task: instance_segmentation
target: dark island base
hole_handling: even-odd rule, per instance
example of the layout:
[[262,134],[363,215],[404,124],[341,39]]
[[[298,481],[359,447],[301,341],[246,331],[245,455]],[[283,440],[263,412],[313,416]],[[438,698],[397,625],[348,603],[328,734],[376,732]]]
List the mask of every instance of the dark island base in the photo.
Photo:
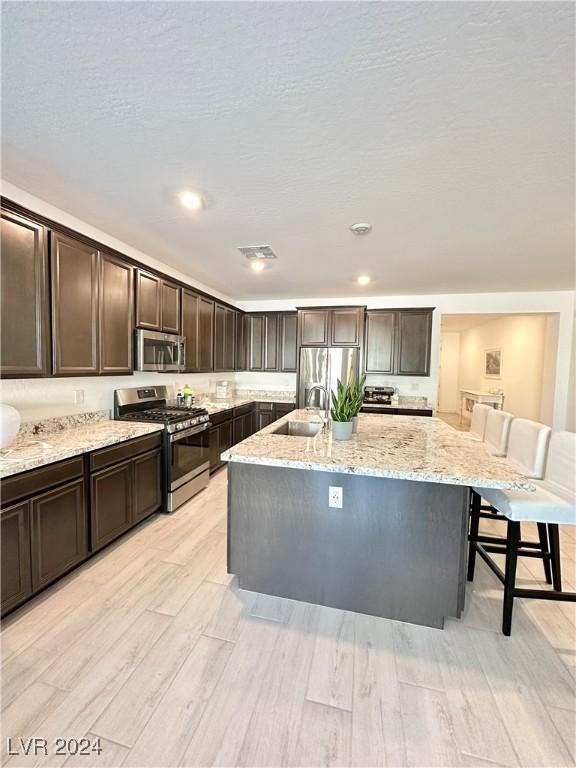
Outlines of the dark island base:
[[[265,466],[230,462],[228,472],[228,571],[237,575],[240,588],[336,608],[439,628],[443,628],[445,617],[459,617],[464,605],[465,587],[465,560],[468,512],[468,487]],[[343,487],[343,509],[328,507],[329,486]]]

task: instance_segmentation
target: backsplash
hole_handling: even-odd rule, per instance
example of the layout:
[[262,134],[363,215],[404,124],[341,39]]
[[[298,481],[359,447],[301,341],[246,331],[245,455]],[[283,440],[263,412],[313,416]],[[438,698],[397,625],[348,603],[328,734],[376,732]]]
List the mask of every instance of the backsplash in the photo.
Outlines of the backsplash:
[[[0,385],[0,402],[13,406],[20,412],[23,423],[34,423],[59,416],[71,416],[105,410],[112,416],[114,389],[163,385],[172,389],[170,397],[174,398],[178,388],[188,383],[196,393],[214,393],[217,381],[232,380],[237,390],[295,391],[295,374],[257,373],[243,373],[166,374],[138,372],[131,376],[119,376],[1,380]],[[77,392],[81,393],[82,402],[77,402]]]

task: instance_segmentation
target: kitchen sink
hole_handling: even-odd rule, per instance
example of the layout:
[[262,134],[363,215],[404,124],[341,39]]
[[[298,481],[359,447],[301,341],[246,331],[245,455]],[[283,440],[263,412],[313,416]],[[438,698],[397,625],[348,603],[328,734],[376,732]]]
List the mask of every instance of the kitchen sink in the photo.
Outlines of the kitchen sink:
[[291,420],[286,422],[276,429],[272,434],[296,436],[312,437],[322,430],[322,423],[317,421],[305,421]]

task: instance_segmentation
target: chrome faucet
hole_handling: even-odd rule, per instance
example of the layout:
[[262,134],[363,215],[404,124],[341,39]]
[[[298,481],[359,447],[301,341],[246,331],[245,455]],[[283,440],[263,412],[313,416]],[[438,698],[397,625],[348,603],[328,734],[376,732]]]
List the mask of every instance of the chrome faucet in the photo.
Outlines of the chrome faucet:
[[310,402],[311,402],[313,392],[316,390],[320,390],[324,392],[325,396],[325,404],[324,417],[321,416],[323,423],[323,431],[326,431],[328,427],[329,415],[329,394],[327,388],[321,385],[314,385],[309,389],[308,394],[306,406],[307,409],[311,410]]

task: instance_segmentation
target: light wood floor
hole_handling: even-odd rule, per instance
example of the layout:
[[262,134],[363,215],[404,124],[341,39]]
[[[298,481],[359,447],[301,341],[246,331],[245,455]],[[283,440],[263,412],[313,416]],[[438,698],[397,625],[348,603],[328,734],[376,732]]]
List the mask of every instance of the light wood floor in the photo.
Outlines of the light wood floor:
[[468,432],[470,428],[470,422],[465,420],[461,420],[460,415],[456,413],[448,412],[443,412],[437,411],[436,416],[454,428],[459,431],[463,431]]
[[[49,740],[51,757],[6,757],[5,765],[130,766],[514,766],[566,766],[575,764],[575,605],[538,601],[517,603],[512,638],[500,635],[501,587],[482,562],[473,587],[469,586],[464,620],[448,620],[444,632],[238,590],[225,568],[226,471],[214,477],[208,489],[172,516],[155,517],[4,623],[2,635],[3,669],[3,750],[8,738],[38,736]],[[101,736],[102,755],[79,758],[54,757],[52,744],[55,737],[90,737]],[[562,532],[566,588],[576,585],[573,530]],[[520,566],[526,583],[539,582],[541,563],[529,560]]]

